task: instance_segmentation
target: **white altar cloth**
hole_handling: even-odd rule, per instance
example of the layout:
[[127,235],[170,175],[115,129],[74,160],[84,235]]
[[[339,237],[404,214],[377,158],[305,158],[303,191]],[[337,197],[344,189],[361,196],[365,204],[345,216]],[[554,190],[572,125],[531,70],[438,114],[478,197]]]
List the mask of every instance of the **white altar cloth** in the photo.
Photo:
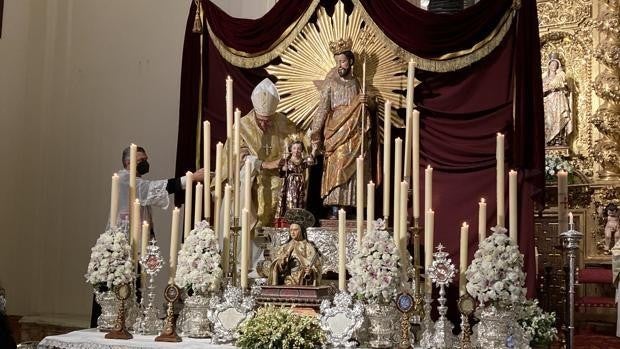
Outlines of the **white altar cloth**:
[[212,344],[210,339],[197,339],[184,337],[182,341],[178,343],[154,342],[155,335],[150,336],[135,334],[132,340],[104,339],[106,333],[100,332],[96,329],[88,329],[71,332],[66,334],[46,337],[38,344],[38,349],[125,349],[148,348],[165,348],[188,349],[213,349],[236,348],[231,345],[226,345]]

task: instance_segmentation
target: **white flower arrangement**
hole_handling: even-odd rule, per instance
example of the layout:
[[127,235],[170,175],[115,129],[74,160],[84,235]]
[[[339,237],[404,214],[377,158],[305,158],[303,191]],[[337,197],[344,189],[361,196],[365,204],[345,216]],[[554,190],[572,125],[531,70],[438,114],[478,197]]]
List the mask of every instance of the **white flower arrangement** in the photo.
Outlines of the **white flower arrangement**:
[[485,239],[474,255],[474,259],[466,271],[467,285],[467,291],[483,305],[490,303],[502,306],[509,306],[516,305],[525,300],[525,275],[523,271],[523,256],[519,251],[518,247],[506,234],[506,229],[502,227],[491,228],[495,232]]
[[567,158],[557,154],[550,154],[545,156],[545,175],[547,179],[555,179],[557,173],[563,170],[569,174],[573,173],[574,169],[573,165],[570,162]]
[[175,283],[179,286],[198,293],[206,293],[209,291],[214,291],[219,288],[223,272],[220,266],[220,257],[217,240],[212,229],[203,221],[197,225],[189,234],[182,247],[179,253],[177,270],[175,279]]
[[348,268],[351,276],[348,285],[349,292],[360,299],[364,299],[368,301],[387,301],[396,295],[400,279],[400,256],[393,239],[380,222],[375,223],[375,229],[364,236],[361,246],[350,263]]
[[522,305],[518,321],[519,324],[528,337],[531,338],[531,344],[547,345],[557,338],[556,318],[554,312],[548,313],[543,311],[538,304],[538,300],[534,299],[535,300],[528,300]]
[[85,277],[87,282],[100,291],[106,290],[111,290],[113,286],[129,283],[130,285],[135,278],[135,273],[131,253],[131,249],[126,236],[120,229],[111,228],[107,230],[98,237],[96,244],[92,247],[90,260]]

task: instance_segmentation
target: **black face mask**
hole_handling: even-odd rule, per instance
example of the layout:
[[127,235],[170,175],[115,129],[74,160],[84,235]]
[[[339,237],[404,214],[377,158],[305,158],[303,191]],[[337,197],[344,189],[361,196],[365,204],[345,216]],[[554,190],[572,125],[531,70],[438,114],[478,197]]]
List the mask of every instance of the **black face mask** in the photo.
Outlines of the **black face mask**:
[[138,174],[140,175],[144,175],[149,172],[150,166],[148,162],[149,161],[144,160],[137,164],[136,169]]

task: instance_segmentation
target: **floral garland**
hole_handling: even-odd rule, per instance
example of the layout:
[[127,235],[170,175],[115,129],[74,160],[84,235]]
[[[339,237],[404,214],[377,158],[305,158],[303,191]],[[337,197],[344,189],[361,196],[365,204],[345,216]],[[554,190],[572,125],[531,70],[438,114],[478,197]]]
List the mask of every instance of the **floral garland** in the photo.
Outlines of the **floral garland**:
[[197,225],[189,234],[182,247],[179,253],[177,271],[175,279],[176,284],[194,292],[203,293],[210,291],[214,291],[219,288],[222,276],[222,270],[220,266],[220,257],[217,240],[213,231],[204,220]]
[[111,290],[113,286],[129,283],[132,283],[135,278],[135,274],[131,254],[131,249],[125,234],[121,230],[112,228],[107,230],[99,236],[96,243],[91,250],[90,261],[85,275],[86,281],[99,291]]
[[474,255],[474,259],[466,271],[467,283],[467,291],[483,305],[489,303],[495,303],[501,306],[510,306],[519,304],[525,300],[525,275],[523,271],[523,256],[519,251],[518,247],[506,234],[507,230],[502,227],[491,228],[495,232],[485,239]]
[[259,309],[253,318],[243,323],[239,330],[240,336],[235,345],[244,349],[288,348],[310,349],[325,343],[325,336],[316,317],[296,314],[289,308],[278,308],[271,306],[267,306]]
[[518,322],[523,330],[531,339],[531,344],[547,345],[557,338],[557,329],[555,326],[556,318],[554,312],[548,313],[543,311],[538,304],[538,300],[527,300],[522,307]]
[[385,301],[389,300],[395,296],[397,291],[400,280],[400,256],[393,239],[385,229],[382,220],[378,220],[375,224],[375,229],[364,236],[361,246],[350,263],[348,269],[351,276],[348,285],[349,292],[355,295],[359,299],[364,299],[368,301]]

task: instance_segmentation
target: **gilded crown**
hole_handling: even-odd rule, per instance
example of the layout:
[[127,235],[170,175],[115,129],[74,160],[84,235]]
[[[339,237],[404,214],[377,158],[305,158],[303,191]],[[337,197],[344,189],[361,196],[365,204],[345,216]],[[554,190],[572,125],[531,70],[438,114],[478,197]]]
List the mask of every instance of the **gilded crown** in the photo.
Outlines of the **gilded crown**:
[[554,52],[549,54],[549,60],[559,60],[559,54],[556,52]]
[[335,55],[339,54],[346,51],[351,51],[353,44],[352,40],[351,38],[347,38],[346,40],[341,38],[340,40],[330,42],[329,45],[330,51]]

